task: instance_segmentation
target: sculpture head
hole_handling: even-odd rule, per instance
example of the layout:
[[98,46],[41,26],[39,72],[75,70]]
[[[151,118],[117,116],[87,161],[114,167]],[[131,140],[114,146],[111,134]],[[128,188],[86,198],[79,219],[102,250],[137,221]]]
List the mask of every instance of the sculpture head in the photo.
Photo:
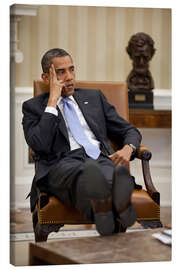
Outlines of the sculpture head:
[[133,60],[133,68],[135,72],[141,74],[145,74],[148,70],[149,66],[149,62],[155,53],[154,42],[150,36],[142,32],[136,33],[138,34],[133,35],[129,41],[127,48],[126,47],[127,52],[132,60]]

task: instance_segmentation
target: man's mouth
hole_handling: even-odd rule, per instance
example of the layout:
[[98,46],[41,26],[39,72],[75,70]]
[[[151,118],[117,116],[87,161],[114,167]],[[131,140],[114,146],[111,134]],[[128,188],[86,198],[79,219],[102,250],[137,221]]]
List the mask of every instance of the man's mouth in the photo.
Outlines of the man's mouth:
[[65,86],[65,88],[70,89],[74,87],[74,85],[73,84],[69,84]]

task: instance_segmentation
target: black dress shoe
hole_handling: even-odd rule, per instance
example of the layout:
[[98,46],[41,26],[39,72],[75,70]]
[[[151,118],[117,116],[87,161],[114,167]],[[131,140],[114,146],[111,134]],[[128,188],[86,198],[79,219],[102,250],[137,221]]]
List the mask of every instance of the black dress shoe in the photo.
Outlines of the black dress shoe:
[[115,223],[113,214],[112,209],[112,197],[110,197],[104,200],[91,200],[91,203],[94,215],[94,219],[96,226],[97,231],[103,236],[110,235],[114,232],[115,227]]
[[113,233],[115,234],[121,232],[126,232],[127,228],[128,227],[123,227],[123,226],[118,220],[117,218],[115,221],[115,228]]
[[[113,180],[112,194],[113,202],[117,215],[117,221],[119,224],[119,231],[126,231],[127,226],[132,226],[136,220],[137,217],[135,207],[132,205],[131,200],[131,196],[134,188],[134,184],[132,180],[132,178],[128,170],[125,166],[121,165],[123,166],[117,166],[114,171]],[[115,230],[117,233],[117,223],[116,226],[116,230]]]
[[96,228],[100,235],[106,236],[107,235],[111,235],[113,232],[115,228],[114,216],[112,210],[112,202],[111,191],[109,185],[103,175],[99,167],[94,160],[90,159],[85,163],[85,168],[83,172],[83,182],[84,184],[81,189],[82,195],[83,196],[85,195],[90,201],[92,207],[94,219],[96,226]]

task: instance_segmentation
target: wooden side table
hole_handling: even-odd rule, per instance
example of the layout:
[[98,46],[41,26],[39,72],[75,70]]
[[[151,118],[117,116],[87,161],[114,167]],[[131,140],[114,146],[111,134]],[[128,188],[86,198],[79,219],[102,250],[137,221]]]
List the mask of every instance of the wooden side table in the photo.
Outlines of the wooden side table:
[[79,238],[70,240],[62,240],[37,243],[30,243],[29,250],[29,265],[47,265],[52,264],[56,265],[73,264],[84,264],[107,263],[136,262],[148,262],[171,261],[171,247],[161,243],[156,239],[152,237],[152,234],[164,230],[164,228],[160,228],[162,229],[157,229],[141,231],[137,231],[126,233],[120,233],[115,235],[104,237],[99,236]]
[[171,128],[171,110],[150,110],[134,109],[130,109],[129,112],[129,122],[131,123],[138,128]]

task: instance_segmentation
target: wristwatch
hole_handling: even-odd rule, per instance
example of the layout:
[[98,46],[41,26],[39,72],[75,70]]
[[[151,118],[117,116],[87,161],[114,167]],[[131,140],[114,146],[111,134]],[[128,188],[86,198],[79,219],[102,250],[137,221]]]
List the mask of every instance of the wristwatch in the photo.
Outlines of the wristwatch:
[[127,144],[133,149],[133,153],[136,151],[136,147],[132,144]]

